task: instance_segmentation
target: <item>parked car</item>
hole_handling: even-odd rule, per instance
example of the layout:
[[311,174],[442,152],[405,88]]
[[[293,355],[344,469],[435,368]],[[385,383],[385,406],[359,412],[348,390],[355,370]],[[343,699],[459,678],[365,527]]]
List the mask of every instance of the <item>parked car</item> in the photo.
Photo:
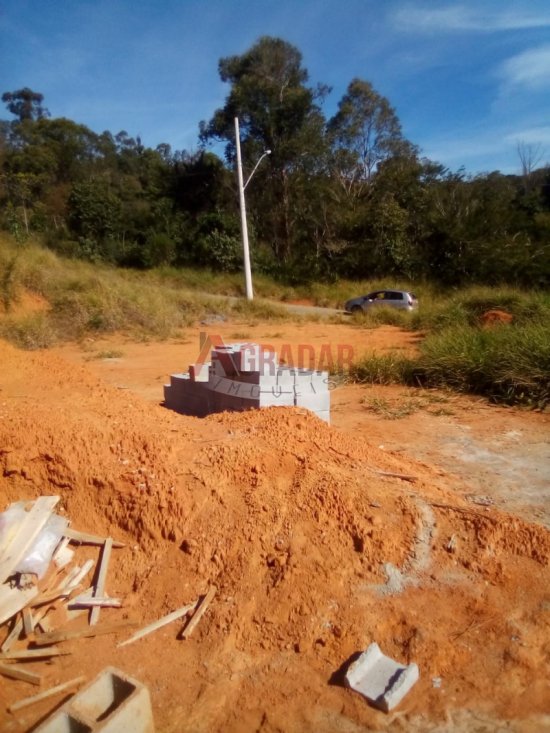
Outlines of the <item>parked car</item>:
[[418,301],[414,293],[407,291],[385,290],[380,290],[350,300],[346,302],[344,308],[346,312],[353,313],[362,311],[366,312],[373,308],[382,306],[396,308],[409,311],[416,309],[418,306]]

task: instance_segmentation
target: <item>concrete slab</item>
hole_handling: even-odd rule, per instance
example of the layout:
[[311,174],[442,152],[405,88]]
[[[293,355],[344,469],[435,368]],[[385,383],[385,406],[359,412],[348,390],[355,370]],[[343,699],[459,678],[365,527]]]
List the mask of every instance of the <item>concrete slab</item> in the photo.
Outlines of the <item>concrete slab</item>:
[[93,681],[74,696],[34,731],[37,733],[155,733],[149,691],[142,683],[113,667],[107,667]]
[[417,664],[403,665],[384,655],[376,643],[372,643],[364,653],[355,662],[351,664],[346,673],[346,682],[350,688],[362,694],[373,705],[386,712],[397,706],[419,678],[419,672]]

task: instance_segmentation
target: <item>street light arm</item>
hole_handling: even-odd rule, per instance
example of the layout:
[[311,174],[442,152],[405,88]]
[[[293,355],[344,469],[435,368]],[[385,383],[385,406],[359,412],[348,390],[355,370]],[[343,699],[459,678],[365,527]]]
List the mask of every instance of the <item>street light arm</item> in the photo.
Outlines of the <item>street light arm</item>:
[[265,150],[261,157],[260,157],[251,173],[244,184],[243,188],[243,192],[245,190],[263,159],[265,157],[271,154],[271,150]]

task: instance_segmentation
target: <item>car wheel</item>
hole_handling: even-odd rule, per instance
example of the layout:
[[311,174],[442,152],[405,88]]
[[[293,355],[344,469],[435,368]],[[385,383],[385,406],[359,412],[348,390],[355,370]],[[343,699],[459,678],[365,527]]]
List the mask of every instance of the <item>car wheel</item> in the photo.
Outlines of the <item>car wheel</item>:
[[362,312],[362,310],[361,306],[357,305],[354,305],[351,309],[351,313],[357,313]]

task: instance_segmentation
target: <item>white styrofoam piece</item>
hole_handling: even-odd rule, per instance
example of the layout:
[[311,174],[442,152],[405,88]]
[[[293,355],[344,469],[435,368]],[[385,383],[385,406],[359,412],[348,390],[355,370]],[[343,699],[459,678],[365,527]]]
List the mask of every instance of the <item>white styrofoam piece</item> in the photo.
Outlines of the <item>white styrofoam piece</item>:
[[403,665],[384,655],[376,643],[372,643],[368,648],[355,662],[351,664],[346,673],[346,681],[349,687],[363,695],[375,706],[387,712],[396,707],[420,677],[417,664]]

